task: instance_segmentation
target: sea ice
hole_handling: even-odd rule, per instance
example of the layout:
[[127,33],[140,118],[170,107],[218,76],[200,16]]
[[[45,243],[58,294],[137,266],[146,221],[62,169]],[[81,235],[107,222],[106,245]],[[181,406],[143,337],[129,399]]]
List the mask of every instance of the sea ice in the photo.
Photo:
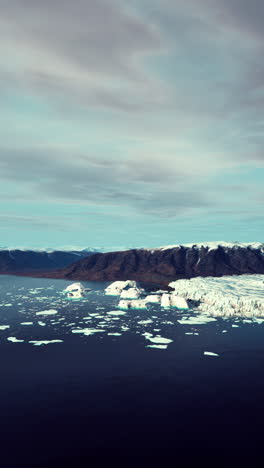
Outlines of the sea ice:
[[167,349],[168,345],[160,345],[157,344],[153,345],[148,345],[145,347],[150,348],[165,349]]
[[8,337],[7,340],[13,342],[13,343],[17,343],[24,342],[24,340],[20,340],[15,337]]
[[10,325],[1,325],[0,328],[0,330],[5,330],[11,327],[10,326]]
[[86,328],[82,329],[74,329],[73,328],[72,333],[78,333],[83,334],[87,336],[93,335],[95,333],[101,333],[106,331],[107,330],[99,329],[95,329]]
[[49,340],[33,341],[29,341],[29,343],[35,345],[33,346],[49,345],[47,344],[57,343],[61,343],[64,341],[62,340],[56,339],[54,340]]
[[52,315],[57,314],[57,310],[51,309],[42,311],[36,313],[36,315]]
[[204,350],[204,355],[213,356],[219,356],[219,354],[213,352],[205,351]]

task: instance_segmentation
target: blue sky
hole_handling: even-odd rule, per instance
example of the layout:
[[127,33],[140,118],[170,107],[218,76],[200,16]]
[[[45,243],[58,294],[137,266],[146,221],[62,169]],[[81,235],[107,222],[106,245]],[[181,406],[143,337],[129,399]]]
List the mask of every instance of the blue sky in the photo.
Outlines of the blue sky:
[[264,166],[263,162],[264,90],[264,31],[262,26],[264,3],[260,0],[116,0],[0,0],[0,100],[0,194],[1,198],[0,229],[0,246],[22,246],[35,248],[72,246],[81,247],[137,247],[218,240],[250,242],[263,240],[263,194]]

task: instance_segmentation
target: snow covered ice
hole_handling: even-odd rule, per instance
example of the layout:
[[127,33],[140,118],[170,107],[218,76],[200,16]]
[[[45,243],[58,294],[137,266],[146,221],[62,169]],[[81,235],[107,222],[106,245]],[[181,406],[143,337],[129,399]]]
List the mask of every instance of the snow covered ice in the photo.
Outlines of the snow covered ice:
[[224,276],[219,278],[211,277],[198,277],[187,280],[178,280],[170,283],[169,286],[174,288],[175,292],[189,300],[195,301],[199,301],[198,310],[209,313],[214,316],[224,316],[231,317],[235,316],[250,317],[264,317],[264,275],[240,275],[238,276]]

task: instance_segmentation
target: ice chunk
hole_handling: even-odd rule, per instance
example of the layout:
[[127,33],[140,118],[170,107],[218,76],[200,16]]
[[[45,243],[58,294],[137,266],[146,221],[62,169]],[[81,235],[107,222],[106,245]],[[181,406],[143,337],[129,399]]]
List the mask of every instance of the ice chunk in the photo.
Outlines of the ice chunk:
[[34,346],[49,345],[47,344],[57,343],[61,343],[64,341],[62,340],[56,339],[54,340],[47,340],[33,341],[29,341],[29,343],[33,344]]
[[145,300],[141,299],[142,300],[138,299],[139,300],[120,300],[118,306],[121,309],[126,309],[124,310],[131,309],[146,309],[147,307]]
[[188,309],[188,305],[186,299],[174,293],[166,293],[162,295],[161,300],[161,306],[165,308],[173,307],[177,307],[179,309]]
[[23,323],[19,323],[22,325],[33,325],[33,322],[21,322]]
[[20,340],[15,337],[8,337],[7,340],[11,342],[16,343],[24,342],[24,340]]
[[96,333],[101,333],[106,331],[107,330],[99,329],[83,328],[85,329],[74,329],[73,328],[72,333],[81,334],[88,336],[92,335]]
[[80,283],[74,283],[70,285],[63,291],[65,292],[68,298],[82,298],[86,296],[86,292],[92,290],[89,288],[84,288],[84,286]]
[[7,329],[11,327],[8,325],[1,325],[0,328],[0,330],[6,330]]
[[46,323],[42,322],[43,321],[38,321],[38,324],[41,326],[46,326]]
[[122,334],[117,332],[115,333],[109,333],[106,335],[113,336],[122,336]]
[[159,344],[168,344],[172,342],[173,342],[173,340],[166,338],[162,337],[159,335],[153,336],[153,335],[149,333],[145,333],[144,335],[146,339],[154,343]]
[[57,310],[53,309],[51,309],[42,311],[36,313],[36,315],[52,315],[57,314]]
[[140,289],[136,281],[130,280],[126,280],[128,281],[116,281],[110,284],[105,290],[105,294],[110,295],[120,295],[122,291],[128,289],[133,288]]
[[165,349],[167,349],[168,345],[162,345],[157,344],[153,345],[148,345],[145,347],[150,348]]
[[148,303],[160,303],[161,301],[161,295],[155,294],[151,295],[149,295],[145,298],[145,302]]
[[125,315],[126,313],[126,312],[118,310],[119,311],[113,311],[107,312],[107,314],[117,316]]
[[138,288],[128,288],[130,289],[126,289],[122,290],[121,294],[120,295],[120,299],[138,299],[142,293],[142,290]]
[[219,356],[219,354],[213,352],[205,351],[204,350],[204,355],[213,356]]

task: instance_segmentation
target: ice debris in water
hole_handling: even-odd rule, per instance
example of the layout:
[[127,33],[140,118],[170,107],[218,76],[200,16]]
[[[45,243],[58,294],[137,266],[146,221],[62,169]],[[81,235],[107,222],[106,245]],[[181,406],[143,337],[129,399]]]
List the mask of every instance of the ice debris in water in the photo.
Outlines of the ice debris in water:
[[111,311],[106,313],[109,315],[117,316],[126,315],[126,313],[127,312],[118,310],[116,311]]
[[64,341],[62,340],[57,339],[53,340],[48,340],[30,341],[28,342],[34,345],[34,346],[38,346],[51,344],[54,343],[61,343]]
[[53,309],[51,309],[42,311],[36,313],[36,315],[52,315],[57,314],[57,310]]
[[11,327],[10,326],[10,325],[1,325],[0,328],[0,330],[5,330]]
[[33,322],[21,322],[23,323],[19,323],[22,325],[33,325]]
[[11,342],[16,343],[24,342],[24,340],[20,340],[15,337],[8,337],[7,340]]
[[204,350],[204,355],[213,356],[219,356],[219,354],[213,352],[205,351]]
[[145,338],[150,341],[157,344],[168,344],[172,342],[173,342],[173,340],[166,338],[162,337],[159,335],[153,336],[152,334],[148,333],[144,333]]
[[73,329],[72,332],[78,334],[78,333],[83,334],[87,336],[93,335],[95,333],[101,333],[106,331],[107,330],[99,329],[85,328],[83,329]]
[[168,345],[162,345],[157,344],[153,345],[148,345],[145,347],[150,348],[165,349],[167,349]]

